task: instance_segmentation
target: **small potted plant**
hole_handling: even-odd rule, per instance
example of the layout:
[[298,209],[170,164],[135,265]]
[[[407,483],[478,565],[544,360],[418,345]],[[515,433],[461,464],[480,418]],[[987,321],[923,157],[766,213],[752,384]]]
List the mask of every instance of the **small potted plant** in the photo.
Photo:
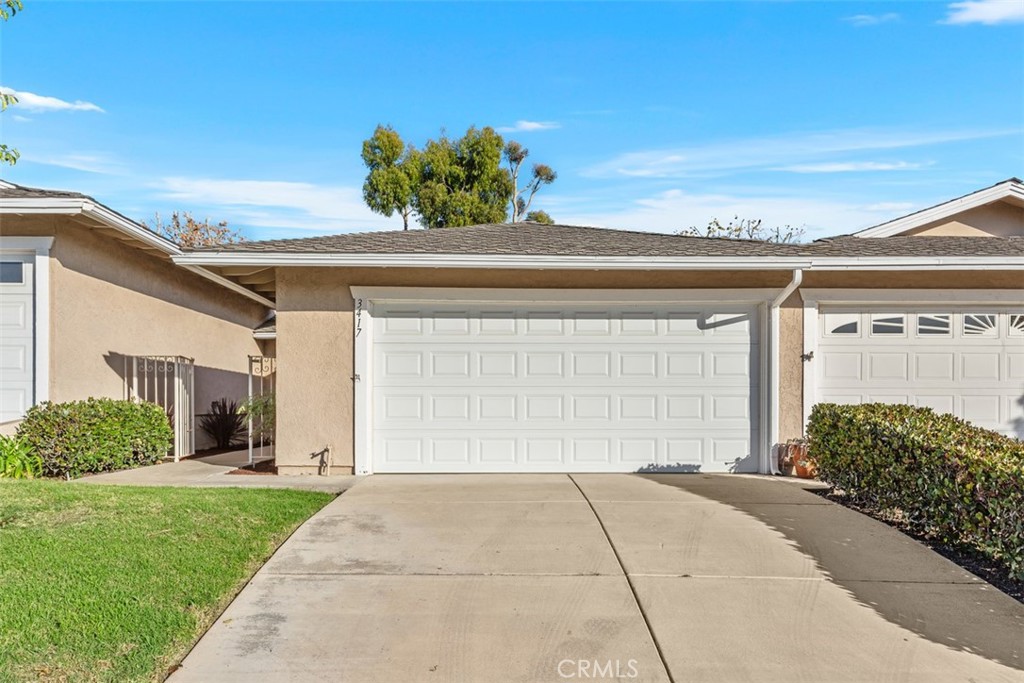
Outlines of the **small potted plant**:
[[808,442],[805,436],[797,438],[791,439],[787,442],[787,453],[792,463],[793,469],[797,477],[806,479],[810,479],[816,477],[816,467],[814,463],[810,458],[808,454]]

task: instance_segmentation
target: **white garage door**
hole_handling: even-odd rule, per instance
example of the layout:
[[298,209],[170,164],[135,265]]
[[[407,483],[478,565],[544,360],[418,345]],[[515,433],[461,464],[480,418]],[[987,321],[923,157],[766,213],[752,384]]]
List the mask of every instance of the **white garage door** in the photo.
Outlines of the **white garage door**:
[[383,303],[374,306],[371,397],[373,408],[371,435],[375,472],[501,472],[628,471],[662,469],[713,471],[757,471],[752,435],[757,431],[756,313],[753,307],[686,305],[629,306],[472,304],[403,305]]
[[0,381],[0,423],[20,419],[33,402],[33,372],[34,324],[32,258],[0,254]]
[[1024,311],[981,307],[965,309],[948,307],[858,309],[837,307],[821,308],[817,368],[817,401],[845,403],[883,402],[913,404],[956,415],[977,425],[1017,436],[1024,436]]

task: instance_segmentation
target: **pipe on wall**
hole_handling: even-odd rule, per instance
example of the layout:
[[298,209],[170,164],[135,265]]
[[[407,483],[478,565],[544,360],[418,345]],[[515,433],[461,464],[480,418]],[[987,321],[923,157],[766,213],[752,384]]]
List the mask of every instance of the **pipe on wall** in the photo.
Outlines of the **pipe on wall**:
[[778,460],[775,456],[775,449],[778,443],[780,428],[780,338],[780,306],[802,283],[803,269],[794,269],[789,283],[769,305],[769,424],[768,443],[764,450],[766,462],[762,461],[760,471],[766,474],[779,474]]

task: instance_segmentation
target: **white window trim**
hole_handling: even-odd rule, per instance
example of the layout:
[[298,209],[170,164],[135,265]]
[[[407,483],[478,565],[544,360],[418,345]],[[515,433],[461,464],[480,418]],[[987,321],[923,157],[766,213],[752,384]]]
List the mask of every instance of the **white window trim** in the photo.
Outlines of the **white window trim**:
[[816,369],[819,332],[819,305],[823,303],[837,305],[890,305],[897,304],[909,306],[926,305],[981,306],[1024,305],[1024,289],[872,289],[807,288],[799,290],[803,299],[803,351],[805,360],[803,370],[803,423],[805,427],[817,397],[817,374]]
[[33,255],[33,405],[49,400],[50,374],[50,282],[49,256],[54,237],[0,237],[0,254]]
[[372,389],[373,383],[372,361],[375,305],[381,303],[400,303],[405,302],[423,304],[452,302],[467,303],[529,303],[558,304],[601,303],[605,304],[682,302],[700,304],[714,303],[757,304],[759,317],[760,379],[758,400],[760,407],[759,434],[751,441],[764,449],[768,438],[769,406],[772,399],[770,382],[764,380],[769,365],[768,308],[784,288],[714,289],[581,289],[577,290],[512,288],[498,289],[453,288],[377,287],[351,286],[350,291],[355,305],[354,316],[354,475],[373,475],[372,429],[373,421]]

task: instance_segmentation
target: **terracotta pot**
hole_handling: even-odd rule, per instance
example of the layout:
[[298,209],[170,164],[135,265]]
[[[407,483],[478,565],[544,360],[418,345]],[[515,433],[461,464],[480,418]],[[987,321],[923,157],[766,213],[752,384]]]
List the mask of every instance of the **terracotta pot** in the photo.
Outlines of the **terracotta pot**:
[[796,476],[800,478],[810,479],[816,477],[816,469],[813,463],[807,459],[808,448],[806,444],[791,444],[789,453],[792,460]]

